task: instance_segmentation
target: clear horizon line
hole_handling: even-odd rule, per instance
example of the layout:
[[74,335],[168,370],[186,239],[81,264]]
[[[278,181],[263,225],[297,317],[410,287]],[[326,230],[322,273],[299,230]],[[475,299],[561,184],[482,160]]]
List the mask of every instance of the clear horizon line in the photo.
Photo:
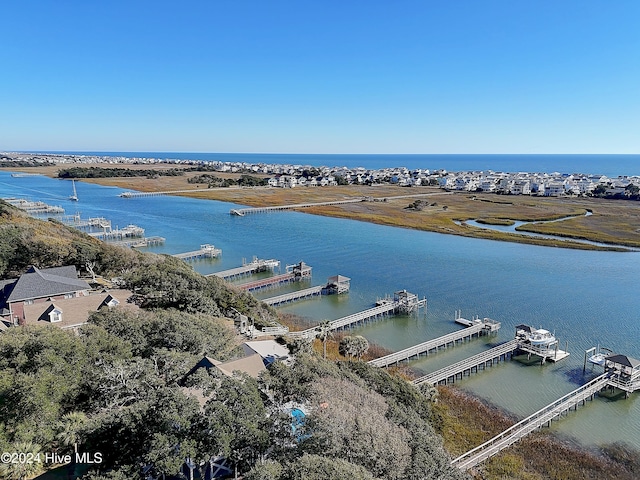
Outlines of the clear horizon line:
[[503,156],[511,155],[524,156],[551,155],[562,155],[571,156],[578,155],[582,156],[587,155],[640,155],[640,153],[610,153],[606,152],[586,153],[555,153],[551,152],[539,153],[519,153],[515,152],[507,153],[410,153],[344,153],[339,152],[327,153],[291,152],[223,152],[210,151],[146,150],[2,150],[3,153],[10,153],[69,154],[122,153],[138,154],[143,153],[182,154],[211,154],[234,155],[328,155],[351,155],[355,156],[372,155],[416,156],[419,155],[459,155],[478,156],[482,155]]

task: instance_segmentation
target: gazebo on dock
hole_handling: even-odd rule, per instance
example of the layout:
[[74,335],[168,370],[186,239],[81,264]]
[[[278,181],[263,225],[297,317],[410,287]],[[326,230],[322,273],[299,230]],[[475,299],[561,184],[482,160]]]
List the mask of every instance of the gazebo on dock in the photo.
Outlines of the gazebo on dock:
[[625,391],[625,397],[636,390],[640,389],[640,360],[621,354],[614,354],[606,357],[604,365],[606,372],[610,373],[608,385]]
[[340,275],[336,275],[328,278],[327,283],[323,289],[323,293],[326,291],[327,294],[339,294],[344,293],[349,291],[350,287],[350,278],[345,276]]
[[620,354],[616,354],[605,357],[605,371],[610,371],[619,375],[624,379],[629,380],[636,379],[640,379],[640,360],[638,360],[628,356]]

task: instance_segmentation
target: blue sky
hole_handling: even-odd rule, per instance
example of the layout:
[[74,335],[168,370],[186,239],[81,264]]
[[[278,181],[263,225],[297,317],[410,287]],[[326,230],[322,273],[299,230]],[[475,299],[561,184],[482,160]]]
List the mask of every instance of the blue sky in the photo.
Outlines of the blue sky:
[[597,1],[586,0],[348,1],[139,0],[111,1],[22,0],[1,3],[2,35],[0,42],[0,150],[159,151],[315,153],[640,153],[640,4],[637,0]]

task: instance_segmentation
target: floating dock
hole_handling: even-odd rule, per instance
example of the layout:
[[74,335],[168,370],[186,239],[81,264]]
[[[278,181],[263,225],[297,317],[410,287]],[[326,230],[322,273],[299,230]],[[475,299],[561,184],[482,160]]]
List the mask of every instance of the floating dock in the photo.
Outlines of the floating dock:
[[255,273],[267,271],[274,271],[280,268],[281,261],[273,259],[264,260],[266,259],[259,259],[254,256],[252,261],[248,263],[243,259],[243,263],[242,266],[206,275],[207,276],[215,276],[223,279],[224,280],[229,280],[247,275],[251,275]]
[[407,361],[413,357],[417,358],[423,354],[427,355],[432,351],[436,351],[441,348],[445,348],[450,345],[455,346],[456,343],[463,342],[468,339],[471,340],[475,334],[478,338],[484,334],[488,334],[497,331],[501,325],[500,323],[486,318],[480,322],[455,332],[450,333],[391,354],[369,361],[370,365],[381,367],[386,367],[390,365],[397,364],[402,361]]
[[322,286],[317,286],[261,300],[269,306],[275,306],[316,296],[335,294],[340,294],[348,292],[350,288],[350,278],[341,275],[337,275],[329,278],[326,285]]
[[286,266],[287,273],[266,278],[238,285],[237,288],[247,291],[252,291],[268,287],[275,286],[294,281],[300,281],[310,279],[312,268],[303,262],[298,263],[298,264]]
[[216,258],[222,254],[222,250],[215,248],[215,246],[211,244],[201,244],[199,250],[176,254],[174,254],[171,256],[181,259],[185,261],[190,261],[199,259],[210,258]]
[[[345,328],[357,324],[386,316],[395,313],[411,313],[422,307],[426,307],[426,299],[419,300],[417,296],[404,290],[395,293],[393,300],[389,300],[379,301],[375,307],[329,322],[329,328],[331,331]],[[318,332],[317,326],[302,331],[294,332],[288,333],[294,337],[311,339],[315,337]]]

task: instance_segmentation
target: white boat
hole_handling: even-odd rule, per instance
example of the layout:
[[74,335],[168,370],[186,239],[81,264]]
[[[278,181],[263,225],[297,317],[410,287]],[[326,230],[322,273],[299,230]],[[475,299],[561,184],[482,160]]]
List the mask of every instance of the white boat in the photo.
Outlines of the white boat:
[[74,201],[78,201],[78,198],[75,185],[75,180],[72,180],[72,184],[73,192],[71,196],[69,196],[69,200]]
[[592,363],[600,366],[604,366],[606,358],[614,353],[610,349],[598,346],[599,347],[590,349],[590,350],[596,352],[587,359],[590,363]]
[[532,345],[540,347],[546,347],[556,342],[556,338],[552,333],[547,330],[543,329],[536,330],[532,330],[531,334],[529,335],[528,339],[531,344]]

